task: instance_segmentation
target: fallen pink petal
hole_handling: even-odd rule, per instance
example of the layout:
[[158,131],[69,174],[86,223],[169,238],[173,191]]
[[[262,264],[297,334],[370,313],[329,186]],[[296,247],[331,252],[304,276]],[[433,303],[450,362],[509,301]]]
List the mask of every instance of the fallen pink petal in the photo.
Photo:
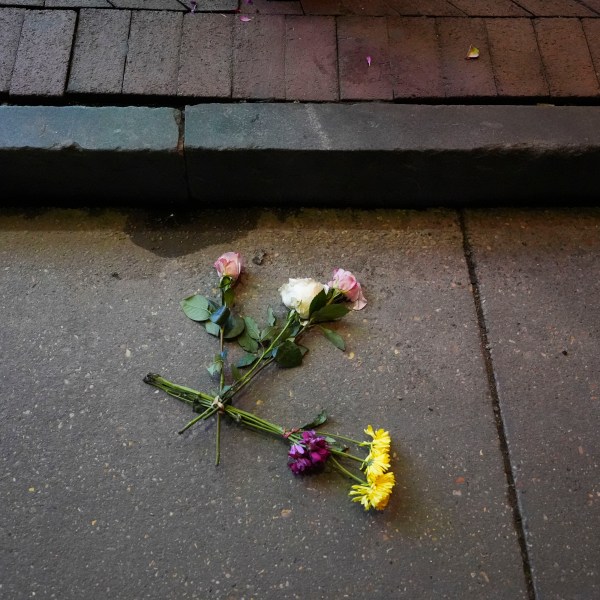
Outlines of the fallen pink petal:
[[240,17],[240,21],[244,22],[248,22],[251,21],[251,17],[245,15],[241,15]]
[[366,59],[367,63],[369,67],[371,66],[372,58],[371,56],[367,56]]

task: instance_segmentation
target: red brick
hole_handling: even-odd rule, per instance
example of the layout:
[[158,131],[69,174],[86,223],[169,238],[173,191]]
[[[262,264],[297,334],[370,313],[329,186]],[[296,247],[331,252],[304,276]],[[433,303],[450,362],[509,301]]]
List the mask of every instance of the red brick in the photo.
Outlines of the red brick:
[[342,0],[301,0],[302,6],[305,14],[310,15],[343,15],[348,14],[348,10],[343,7]]
[[489,19],[485,21],[488,34],[490,50],[498,94],[502,96],[522,97],[527,96],[545,96],[549,94],[548,86],[543,73],[543,66],[534,29],[530,19],[525,18],[515,19]]
[[132,94],[153,94],[160,95],[175,94],[177,89],[178,61],[181,36],[183,14],[174,12],[142,11],[135,11],[132,15],[128,54],[127,58],[123,84],[123,93]]
[[21,29],[25,14],[25,10],[10,8],[0,9],[0,48],[2,48],[2,52],[0,52],[0,92],[7,92],[10,86],[10,82],[19,43]]
[[463,16],[465,14],[446,0],[388,0],[389,6],[393,8],[398,15],[405,16]]
[[10,86],[10,95],[35,95],[58,96],[63,95],[65,86],[77,12],[69,10],[28,10],[25,16],[21,31],[21,35]]
[[285,99],[285,17],[281,15],[266,15],[264,16],[252,16],[250,22],[243,22],[237,17],[234,22],[233,79],[233,94],[234,98],[271,99]]
[[[340,97],[344,100],[393,100],[393,90],[389,67],[389,52],[386,19],[375,17],[338,17],[338,53],[340,80]],[[368,64],[367,57],[371,58],[371,65]]]
[[452,3],[466,14],[470,16],[507,17],[530,16],[530,14],[510,0],[452,0]]
[[[497,95],[487,40],[487,33],[482,18],[440,18],[436,20],[440,42],[444,88],[448,97],[471,97],[476,96],[487,97]],[[480,52],[479,58],[467,60],[466,57],[471,45],[478,48]]]
[[600,15],[600,0],[583,0],[583,2],[586,6]]
[[600,82],[600,19],[584,19],[582,22],[585,35],[591,55],[597,78]]
[[437,98],[444,97],[444,89],[442,81],[441,60],[436,28],[434,20],[426,17],[404,18],[389,17],[388,22],[389,46],[391,73],[393,84],[394,98]]
[[595,14],[581,3],[574,0],[519,0],[519,4],[535,16],[561,16],[565,17],[572,16],[592,16]]
[[185,11],[185,6],[176,0],[112,0],[113,5],[118,8],[136,9],[145,10],[160,10],[167,11],[165,10]]
[[288,16],[286,20],[286,44],[285,55],[286,99],[291,100],[314,101],[337,101],[339,97],[339,87],[337,73],[337,54],[335,18],[326,16]]
[[95,93],[121,93],[128,42],[131,17],[131,11],[92,9],[81,9],[79,18],[68,86],[68,92]]
[[390,1],[382,0],[301,0],[305,14],[320,15],[348,15],[377,16],[396,15],[397,13],[391,5]]
[[347,14],[351,15],[372,16],[379,16],[394,15],[398,14],[387,4],[386,0],[342,0],[342,4]]
[[298,0],[279,0],[275,1],[271,0],[252,0],[251,5],[242,0],[240,12],[244,14],[281,14],[300,15],[304,14],[301,2]]
[[189,13],[183,16],[183,26],[181,46],[179,57],[179,68],[177,90],[178,95],[202,97],[225,98],[231,96],[232,51],[233,29],[234,15],[210,14],[193,14]]
[[546,73],[551,95],[559,97],[588,96],[597,96],[600,91],[586,39],[580,19],[560,18],[556,19],[538,19],[534,21],[540,50]]

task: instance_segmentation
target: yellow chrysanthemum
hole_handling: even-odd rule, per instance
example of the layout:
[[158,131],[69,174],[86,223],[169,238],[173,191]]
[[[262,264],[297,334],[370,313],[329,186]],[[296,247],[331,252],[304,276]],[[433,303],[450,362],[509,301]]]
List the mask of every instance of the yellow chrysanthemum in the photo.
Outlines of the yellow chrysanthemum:
[[369,481],[373,478],[383,474],[390,468],[390,459],[389,452],[380,450],[376,448],[372,447],[371,451],[363,463],[364,470]]
[[367,425],[369,426],[364,430],[366,434],[373,438],[373,441],[367,443],[374,449],[387,452],[391,445],[391,438],[389,433],[383,429],[378,429],[376,432],[371,425]]
[[374,508],[377,510],[382,510],[386,507],[393,488],[395,483],[395,478],[393,472],[388,472],[370,479],[366,485],[361,484],[357,485],[353,485],[348,495],[355,496],[352,501],[361,503],[365,509]]

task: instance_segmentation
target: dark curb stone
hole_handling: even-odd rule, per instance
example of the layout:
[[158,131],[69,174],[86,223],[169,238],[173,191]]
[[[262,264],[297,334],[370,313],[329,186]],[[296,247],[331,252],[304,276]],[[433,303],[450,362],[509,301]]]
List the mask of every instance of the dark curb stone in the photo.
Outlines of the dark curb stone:
[[236,105],[200,105],[186,108],[185,135],[186,154],[192,197],[202,199],[270,203],[294,203],[357,206],[486,205],[496,202],[541,202],[597,199],[600,189],[600,107],[429,106],[378,104],[335,105],[321,104],[244,104]]
[[104,202],[159,199],[164,201],[181,200],[187,196],[183,159],[177,151],[178,145],[177,111],[165,108],[22,107],[0,106],[0,170],[3,174],[3,201],[8,204],[13,200],[31,199],[76,200],[84,203],[90,200],[99,200]]
[[[416,207],[435,206],[486,206],[511,203],[596,202],[600,194],[600,107],[432,106],[380,104],[204,104],[185,109],[185,137],[178,142],[178,112],[169,108],[0,107],[0,165],[6,175],[6,197],[36,198],[102,199],[132,201],[147,196],[148,200],[164,197],[166,201],[215,201],[261,205],[284,205]],[[186,169],[191,189],[187,194]]]

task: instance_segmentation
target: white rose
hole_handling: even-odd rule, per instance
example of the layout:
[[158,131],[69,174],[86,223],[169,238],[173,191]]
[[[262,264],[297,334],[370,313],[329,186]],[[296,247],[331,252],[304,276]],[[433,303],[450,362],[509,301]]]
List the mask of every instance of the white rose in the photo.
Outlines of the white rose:
[[312,301],[321,291],[327,289],[322,283],[310,278],[300,278],[298,279],[290,278],[288,283],[279,288],[283,304],[290,309],[295,309],[301,318],[308,319],[310,305]]

